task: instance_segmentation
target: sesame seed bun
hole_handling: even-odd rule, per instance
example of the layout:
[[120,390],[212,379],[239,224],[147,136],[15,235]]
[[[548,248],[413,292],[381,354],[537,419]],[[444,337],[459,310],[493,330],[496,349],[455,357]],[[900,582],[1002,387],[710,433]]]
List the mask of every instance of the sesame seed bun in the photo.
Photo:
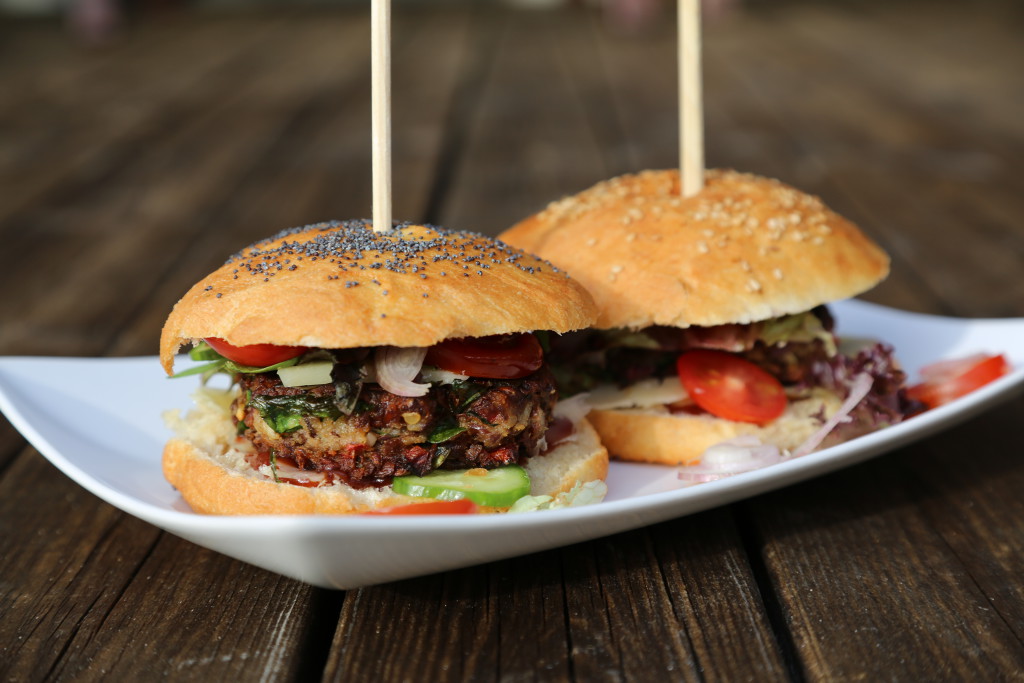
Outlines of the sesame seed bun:
[[680,198],[678,170],[664,170],[621,176],[554,203],[505,232],[500,239],[553,262],[588,289],[600,307],[596,328],[640,328],[653,325],[684,327],[751,322],[806,311],[818,305],[859,294],[887,277],[889,257],[853,224],[830,210],[818,199],[775,180],[726,170],[707,171],[704,190],[692,197]]
[[823,421],[836,413],[841,404],[840,398],[832,392],[817,389],[811,396],[790,403],[782,416],[765,426],[728,420],[708,415],[671,414],[664,410],[646,409],[592,410],[587,417],[601,437],[602,442],[615,459],[669,465],[685,465],[697,463],[706,449],[721,442],[741,436],[757,436],[764,444],[772,444],[782,449],[794,450],[819,429]]
[[426,347],[448,338],[473,337],[538,330],[564,332],[589,326],[595,318],[595,305],[585,290],[549,263],[487,237],[467,232],[450,232],[431,226],[403,225],[383,234],[374,233],[366,220],[323,223],[284,231],[245,249],[190,289],[174,308],[163,328],[160,345],[161,365],[171,374],[175,352],[187,343],[207,337],[219,337],[236,346],[265,343],[330,348],[391,345],[409,347]]

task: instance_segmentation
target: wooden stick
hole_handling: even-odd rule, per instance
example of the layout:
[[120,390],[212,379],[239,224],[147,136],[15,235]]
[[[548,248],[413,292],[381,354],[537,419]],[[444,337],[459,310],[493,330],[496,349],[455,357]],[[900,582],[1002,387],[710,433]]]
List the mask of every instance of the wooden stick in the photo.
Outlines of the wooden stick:
[[678,0],[678,73],[679,79],[680,159],[681,193],[685,198],[701,192],[704,182],[704,152],[701,59],[700,0]]
[[371,0],[371,24],[372,140],[373,228],[376,233],[390,230],[392,225],[392,212],[391,199],[392,191],[391,152],[391,84],[390,43],[391,23],[390,0]]

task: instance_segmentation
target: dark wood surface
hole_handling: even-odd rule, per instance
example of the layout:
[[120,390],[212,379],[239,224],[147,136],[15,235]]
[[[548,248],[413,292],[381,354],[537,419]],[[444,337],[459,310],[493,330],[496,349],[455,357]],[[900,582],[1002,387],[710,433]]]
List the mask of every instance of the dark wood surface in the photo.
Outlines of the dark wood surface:
[[[0,676],[5,680],[344,680],[348,681],[1017,680],[1024,678],[1024,432],[1020,397],[957,428],[848,470],[719,509],[571,547],[442,574],[346,592],[319,590],[196,547],[108,506],[63,476],[0,418]],[[143,17],[107,48],[83,51],[57,25],[6,21],[0,32],[0,355],[153,355],[161,323],[177,296],[239,247],[285,226],[370,213],[368,20],[357,10],[298,9],[228,14],[181,12]],[[1023,14],[1015,3],[757,3],[706,26],[705,75],[708,162],[781,178],[817,195],[857,222],[893,255],[893,275],[865,298],[904,309],[968,317],[1024,316],[1024,166]],[[532,13],[474,6],[396,8],[394,66],[395,215],[494,234],[551,200],[614,174],[676,164],[674,36],[670,16],[640,38],[620,35],[589,10]]]

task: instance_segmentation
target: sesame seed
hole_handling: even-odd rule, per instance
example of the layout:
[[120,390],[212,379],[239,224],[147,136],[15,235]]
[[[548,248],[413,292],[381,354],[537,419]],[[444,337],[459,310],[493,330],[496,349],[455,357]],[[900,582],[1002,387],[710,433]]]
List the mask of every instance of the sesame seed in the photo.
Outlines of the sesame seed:
[[702,241],[698,241],[696,246],[699,253],[704,254],[709,253],[709,248],[706,242]]
[[750,279],[747,283],[747,290],[754,292],[760,292],[762,288],[760,282],[754,279]]
[[783,273],[781,269],[776,267],[773,271],[773,276],[774,276],[776,280],[782,280],[783,278]]

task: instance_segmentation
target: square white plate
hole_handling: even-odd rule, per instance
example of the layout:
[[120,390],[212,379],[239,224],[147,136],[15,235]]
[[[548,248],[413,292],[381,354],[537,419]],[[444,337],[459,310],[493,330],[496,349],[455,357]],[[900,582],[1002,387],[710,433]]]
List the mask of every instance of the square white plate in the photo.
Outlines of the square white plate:
[[163,444],[169,436],[160,414],[171,407],[188,408],[196,382],[191,379],[168,381],[155,358],[0,358],[0,408],[20,432],[61,471],[106,502],[183,538],[244,561],[322,587],[353,588],[510,557],[600,537],[719,506],[853,464],[954,425],[1024,388],[1024,319],[988,320],[952,319],[908,313],[850,300],[832,306],[842,336],[882,338],[896,348],[897,356],[913,379],[921,366],[940,359],[961,357],[980,351],[1004,353],[1015,368],[1011,374],[959,400],[901,424],[801,458],[714,482],[684,488],[675,468],[613,462],[608,478],[609,494],[605,502],[586,507],[513,515],[398,517],[217,517],[194,514],[162,477],[160,463]]

